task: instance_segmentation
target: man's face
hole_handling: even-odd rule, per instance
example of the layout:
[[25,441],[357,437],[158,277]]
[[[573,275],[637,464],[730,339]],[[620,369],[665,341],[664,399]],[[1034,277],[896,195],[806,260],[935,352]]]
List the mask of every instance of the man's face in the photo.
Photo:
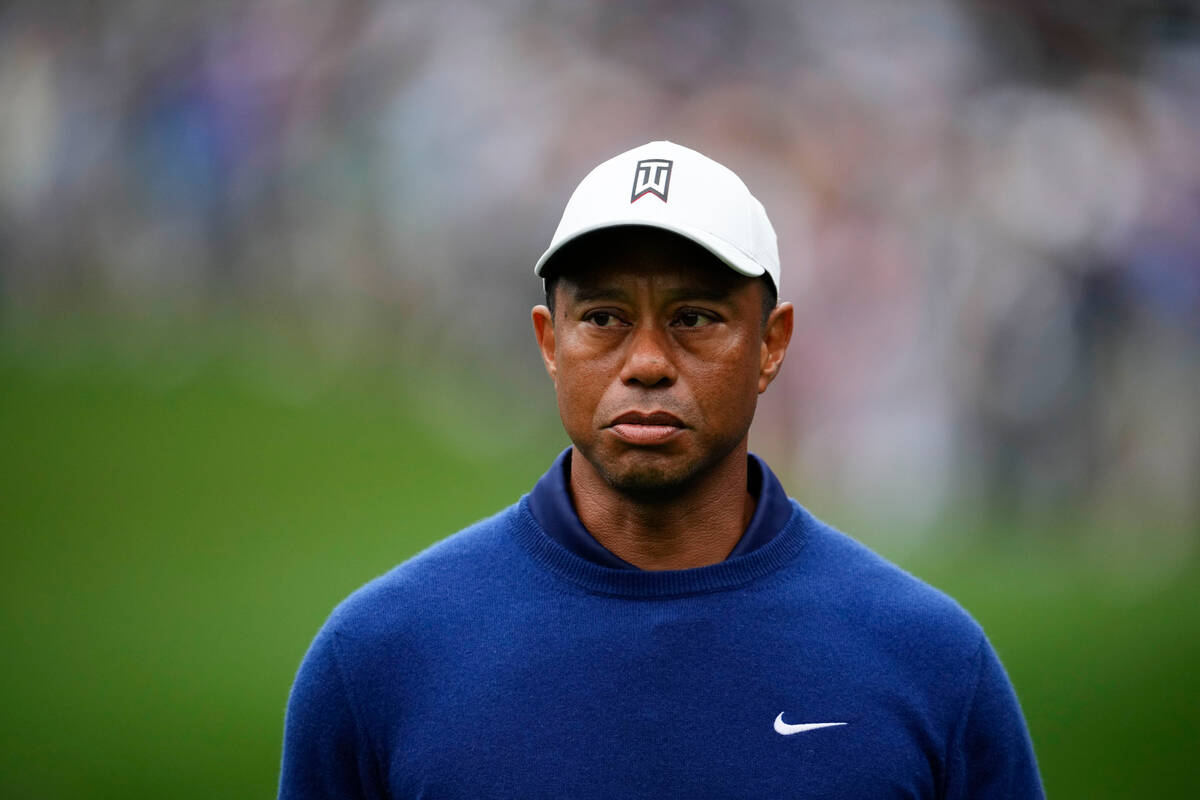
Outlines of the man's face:
[[697,246],[677,236],[653,229],[631,228],[606,233],[572,261],[556,286],[554,314],[541,305],[533,310],[535,330],[548,371],[554,381],[563,425],[575,446],[611,488],[634,496],[664,496],[677,493],[723,460],[742,453],[759,395],[778,371],[791,333],[791,307],[787,303],[775,310],[764,325],[761,281],[736,274]]

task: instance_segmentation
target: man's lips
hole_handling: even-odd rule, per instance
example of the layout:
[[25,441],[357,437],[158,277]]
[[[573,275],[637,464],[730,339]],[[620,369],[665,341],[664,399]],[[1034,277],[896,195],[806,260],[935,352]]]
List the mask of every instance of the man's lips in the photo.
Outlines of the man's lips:
[[615,418],[609,425],[627,424],[638,425],[684,427],[683,422],[669,412],[663,411],[644,412],[634,411],[628,411]]
[[608,429],[621,439],[632,444],[648,445],[664,443],[686,428],[682,421],[668,412],[662,411],[646,412],[630,411],[619,415],[609,424]]

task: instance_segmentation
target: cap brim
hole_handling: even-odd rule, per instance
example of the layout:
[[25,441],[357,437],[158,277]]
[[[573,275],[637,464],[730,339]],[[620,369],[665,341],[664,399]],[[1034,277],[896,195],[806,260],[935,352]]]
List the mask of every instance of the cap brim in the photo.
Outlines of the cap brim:
[[658,222],[650,222],[644,219],[629,219],[627,220],[608,220],[602,223],[582,228],[555,242],[546,250],[536,263],[534,273],[539,277],[544,277],[543,272],[556,254],[567,244],[595,231],[624,227],[642,227],[666,230],[686,238],[703,247],[736,272],[751,277],[757,277],[768,273],[766,268],[736,246],[721,238],[697,229],[682,225]]

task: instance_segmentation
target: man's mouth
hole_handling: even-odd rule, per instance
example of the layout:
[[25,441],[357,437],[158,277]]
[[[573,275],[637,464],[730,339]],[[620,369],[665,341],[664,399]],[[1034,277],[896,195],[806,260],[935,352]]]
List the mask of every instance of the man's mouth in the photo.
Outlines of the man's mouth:
[[631,444],[651,445],[664,443],[686,428],[683,422],[669,412],[661,411],[646,412],[630,411],[619,415],[607,426],[617,437]]

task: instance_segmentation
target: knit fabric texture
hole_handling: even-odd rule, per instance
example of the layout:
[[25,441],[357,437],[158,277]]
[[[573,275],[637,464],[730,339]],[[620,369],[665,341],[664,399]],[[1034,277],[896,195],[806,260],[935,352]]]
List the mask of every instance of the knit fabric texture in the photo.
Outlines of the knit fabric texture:
[[1043,796],[1031,742],[1011,684],[982,630],[954,601],[821,522],[793,501],[789,522],[767,544],[743,555],[697,569],[659,572],[606,568],[567,550],[537,524],[527,499],[446,539],[355,592],[334,611],[307,652],[288,698],[280,798],[971,798],[1038,798]]

